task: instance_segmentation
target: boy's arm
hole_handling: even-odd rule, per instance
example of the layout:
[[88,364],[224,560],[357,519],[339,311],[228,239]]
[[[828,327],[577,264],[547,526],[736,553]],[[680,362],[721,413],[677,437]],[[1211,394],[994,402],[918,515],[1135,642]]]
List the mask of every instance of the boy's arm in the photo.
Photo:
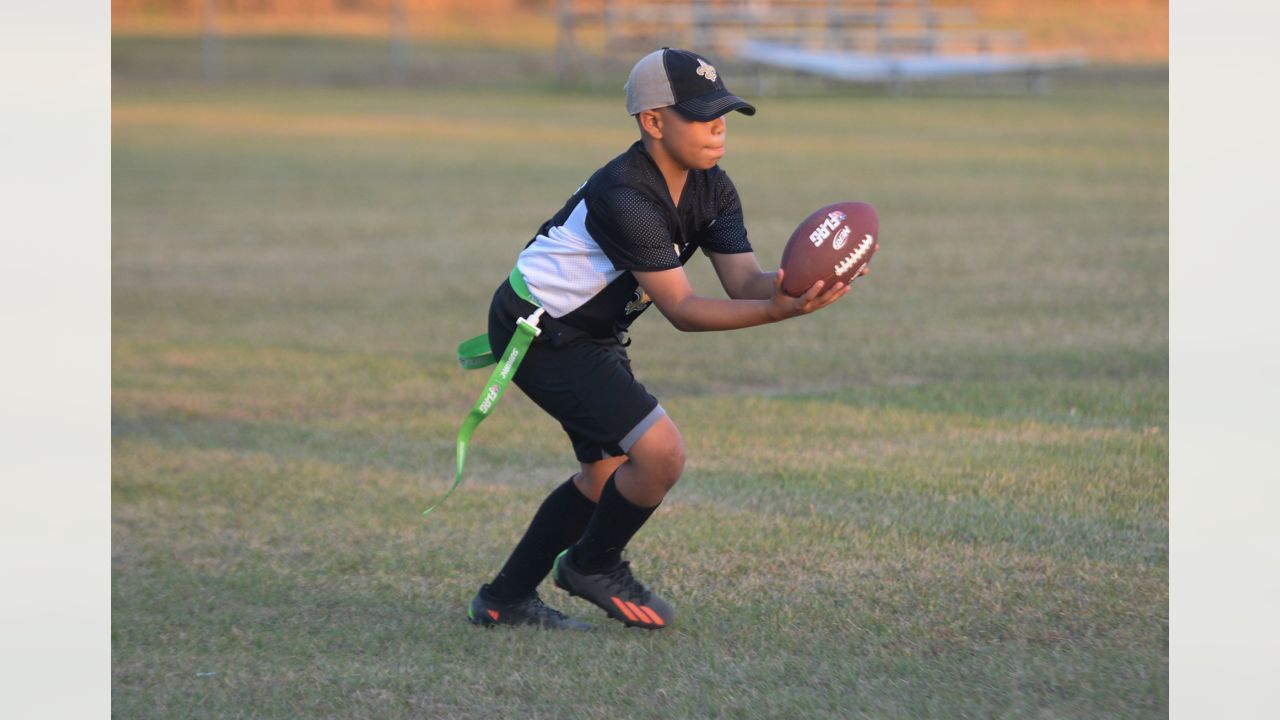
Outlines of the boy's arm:
[[674,327],[682,331],[704,331],[737,329],[770,323],[812,312],[834,302],[848,292],[848,286],[839,281],[824,292],[822,283],[818,282],[799,298],[789,296],[781,291],[783,271],[776,272],[769,296],[765,299],[724,299],[695,296],[683,267],[673,269],[651,272],[632,271],[640,285]]
[[707,252],[708,256],[727,295],[734,299],[767,299],[771,297],[777,274],[776,272],[763,272],[756,257],[753,252],[733,253]]

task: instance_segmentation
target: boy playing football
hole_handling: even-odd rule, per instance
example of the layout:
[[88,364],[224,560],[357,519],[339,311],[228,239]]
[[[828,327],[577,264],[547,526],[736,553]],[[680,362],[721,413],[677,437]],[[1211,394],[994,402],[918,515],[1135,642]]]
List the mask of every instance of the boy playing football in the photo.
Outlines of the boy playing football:
[[[727,330],[766,324],[812,312],[842,298],[850,288],[839,281],[824,289],[819,281],[799,298],[781,292],[781,272],[763,272],[749,244],[736,188],[718,164],[725,152],[727,112],[753,115],[756,108],[729,92],[712,64],[692,52],[663,48],[639,60],[626,83],[627,111],[636,118],[642,138],[592,175],[521,252],[509,280],[499,287],[491,303],[488,329],[490,346],[498,352],[512,340],[517,321],[540,309],[540,335],[528,350],[513,379],[529,398],[560,422],[570,439],[581,469],[546,497],[519,543],[493,581],[481,587],[468,610],[472,623],[483,625],[534,625],[565,630],[591,627],[543,604],[535,589],[550,571],[557,586],[600,607],[612,618],[631,626],[657,629],[672,624],[672,606],[635,579],[620,553],[680,478],[686,451],[680,431],[661,405],[633,376],[623,337],[628,327],[651,303],[681,331]],[[710,259],[728,299],[695,295],[682,267],[700,248]]]

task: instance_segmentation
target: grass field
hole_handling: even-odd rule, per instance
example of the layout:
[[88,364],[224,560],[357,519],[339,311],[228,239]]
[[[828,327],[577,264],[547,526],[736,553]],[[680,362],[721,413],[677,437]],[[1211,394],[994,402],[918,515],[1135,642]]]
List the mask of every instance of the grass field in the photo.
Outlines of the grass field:
[[[891,98],[853,94],[761,99],[757,118],[731,118],[727,168],[740,189],[757,255],[775,263],[793,223],[824,202],[857,197],[879,207],[883,237],[872,273],[835,309],[778,325],[724,334],[679,334],[654,311],[633,330],[635,368],[684,431],[691,456],[685,477],[631,547],[639,575],[678,606],[678,625],[657,634],[625,629],[546,584],[543,595],[600,630],[584,637],[471,628],[464,605],[500,564],[544,495],[574,469],[562,432],[516,390],[477,434],[464,487],[425,523],[419,515],[451,482],[454,434],[484,379],[455,367],[453,346],[482,329],[487,299],[531,234],[595,168],[630,144],[635,130],[615,97],[484,86],[394,89],[192,86],[117,79],[113,112],[113,714],[123,717],[712,717],[1161,718],[1168,713],[1167,82],[1129,75],[1110,83],[1061,81],[1052,96]],[[695,258],[689,271],[699,291],[720,292],[707,262]]]

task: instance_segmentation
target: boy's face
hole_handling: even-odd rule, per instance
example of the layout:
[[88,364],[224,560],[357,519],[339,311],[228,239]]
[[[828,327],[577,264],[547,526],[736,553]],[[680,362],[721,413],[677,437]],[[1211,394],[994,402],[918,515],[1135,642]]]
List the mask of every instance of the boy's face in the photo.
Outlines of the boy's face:
[[685,118],[673,108],[667,107],[655,110],[661,121],[659,142],[674,161],[685,169],[706,170],[716,165],[725,154],[726,122],[723,116],[707,122],[694,121]]

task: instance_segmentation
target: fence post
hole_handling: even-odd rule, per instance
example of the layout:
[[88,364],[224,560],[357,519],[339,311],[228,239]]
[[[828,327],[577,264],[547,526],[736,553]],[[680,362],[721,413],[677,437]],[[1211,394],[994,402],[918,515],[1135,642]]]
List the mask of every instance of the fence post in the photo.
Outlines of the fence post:
[[222,42],[218,25],[218,19],[220,0],[204,0],[202,4],[202,43],[202,66],[204,81],[210,83],[220,83],[223,77],[222,68]]
[[575,38],[575,27],[576,19],[572,0],[557,0],[556,5],[557,27],[556,56],[556,70],[558,82],[563,85],[568,83],[576,73],[577,53]]
[[394,84],[400,84],[407,80],[410,61],[408,18],[405,0],[391,0],[389,6],[390,18],[390,81]]

